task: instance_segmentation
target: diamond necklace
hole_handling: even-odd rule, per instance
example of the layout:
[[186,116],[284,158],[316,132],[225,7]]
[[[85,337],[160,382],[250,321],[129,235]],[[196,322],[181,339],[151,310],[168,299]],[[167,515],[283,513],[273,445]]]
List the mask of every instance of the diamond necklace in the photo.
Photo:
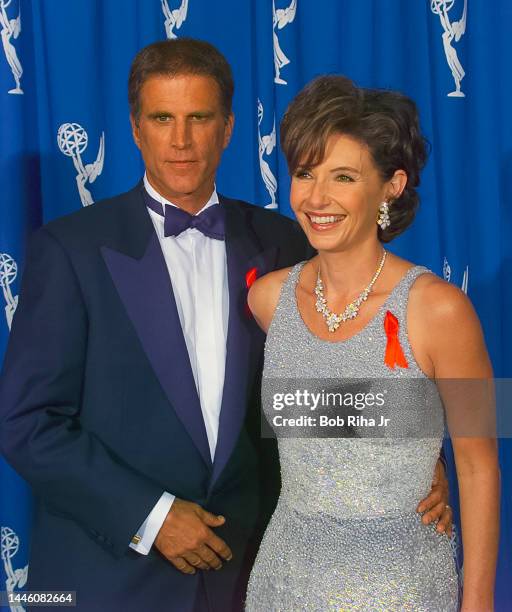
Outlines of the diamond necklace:
[[367,298],[382,270],[385,262],[387,252],[383,248],[383,253],[377,269],[371,281],[355,300],[348,304],[343,312],[339,315],[333,312],[328,308],[326,299],[324,295],[324,289],[320,274],[320,266],[318,270],[317,280],[314,291],[317,297],[315,305],[317,312],[321,313],[330,332],[336,331],[339,327],[341,323],[354,318],[359,314],[359,309],[361,305]]

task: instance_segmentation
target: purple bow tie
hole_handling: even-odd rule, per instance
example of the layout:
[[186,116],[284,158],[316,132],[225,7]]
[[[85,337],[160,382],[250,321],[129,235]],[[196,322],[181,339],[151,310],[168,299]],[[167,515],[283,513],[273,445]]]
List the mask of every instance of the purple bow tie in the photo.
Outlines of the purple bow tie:
[[[150,196],[144,188],[144,198],[147,206],[157,213],[164,217],[164,237],[177,236],[189,228],[195,228],[208,237],[219,240],[225,240],[225,222],[224,209],[218,204],[210,206],[198,215],[192,215],[185,211],[177,207],[169,205],[163,205]],[[164,206],[165,214],[161,211]]]

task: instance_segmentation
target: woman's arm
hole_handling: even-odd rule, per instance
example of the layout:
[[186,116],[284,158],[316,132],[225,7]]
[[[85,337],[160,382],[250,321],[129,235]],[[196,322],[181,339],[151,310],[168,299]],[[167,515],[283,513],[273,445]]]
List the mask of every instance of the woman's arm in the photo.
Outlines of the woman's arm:
[[422,314],[425,326],[429,331],[426,347],[443,400],[454,451],[459,485],[464,556],[464,586],[462,608],[463,612],[481,612],[493,610],[494,585],[499,533],[499,466],[496,440],[493,436],[494,408],[492,397],[484,391],[492,386],[492,369],[478,318],[468,298],[456,287],[438,279],[423,284],[422,293]]
[[455,455],[459,487],[464,555],[464,586],[462,612],[481,612],[493,610],[495,572],[499,533],[499,472],[495,439],[459,438],[452,438]]

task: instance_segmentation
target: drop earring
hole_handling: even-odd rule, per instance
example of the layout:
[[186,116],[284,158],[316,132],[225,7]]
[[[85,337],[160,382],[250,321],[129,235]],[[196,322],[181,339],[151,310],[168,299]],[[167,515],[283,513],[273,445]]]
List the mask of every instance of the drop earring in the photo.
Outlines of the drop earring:
[[391,225],[389,213],[389,206],[388,202],[384,201],[380,205],[378,210],[379,214],[377,219],[377,223],[383,231],[384,230]]

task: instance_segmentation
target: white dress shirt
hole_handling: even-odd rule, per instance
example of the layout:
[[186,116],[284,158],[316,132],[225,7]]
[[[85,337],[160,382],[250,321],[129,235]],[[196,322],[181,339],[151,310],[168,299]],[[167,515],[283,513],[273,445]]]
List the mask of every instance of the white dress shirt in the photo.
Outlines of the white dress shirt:
[[[198,230],[191,228],[174,237],[164,237],[164,216],[148,209],[158,237],[170,276],[178,313],[202,410],[212,461],[214,457],[217,441],[219,420],[224,382],[229,302],[227,267],[225,242],[207,237]],[[147,555],[176,497],[165,491],[129,545],[138,552]],[[145,174],[144,185],[148,193],[163,205],[176,206],[164,198],[152,187]],[[219,205],[216,189],[201,211],[212,205]]]

